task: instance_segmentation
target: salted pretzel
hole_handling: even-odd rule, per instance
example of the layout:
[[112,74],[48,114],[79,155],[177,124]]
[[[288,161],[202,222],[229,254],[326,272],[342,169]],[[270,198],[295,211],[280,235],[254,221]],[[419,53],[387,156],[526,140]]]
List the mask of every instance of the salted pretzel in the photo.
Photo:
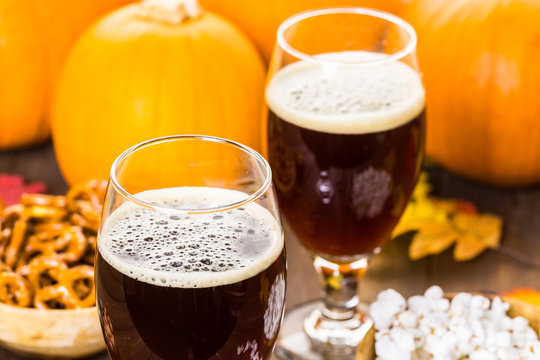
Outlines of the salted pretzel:
[[85,184],[76,185],[71,188],[66,195],[67,205],[68,209],[79,214],[90,223],[95,224],[99,223],[99,219],[102,208],[102,202],[104,198],[107,185],[105,181],[92,180]]
[[34,300],[34,307],[42,309],[68,309],[89,307],[95,304],[94,272],[93,267],[86,265],[80,265],[70,269],[66,268],[61,270],[58,275],[58,281],[54,284],[37,288]]
[[32,206],[36,205],[54,207],[61,208],[66,206],[66,199],[64,196],[60,196],[41,194],[25,194],[21,194],[20,203],[25,206]]
[[7,304],[25,307],[29,306],[31,303],[32,295],[29,284],[25,278],[15,272],[5,271],[0,274],[0,301]]
[[63,274],[68,268],[67,264],[59,258],[42,256],[34,259],[27,265],[22,266],[17,269],[17,273],[26,277],[31,287],[37,291],[44,288],[56,285],[61,282]]
[[9,241],[11,237],[12,229],[10,228],[1,229],[1,228],[1,224],[0,225],[1,232],[0,230],[0,255],[2,255],[3,254],[8,242]]
[[80,227],[66,225],[60,226],[57,224],[49,224],[51,225],[41,227],[42,230],[29,237],[27,244],[24,250],[25,256],[32,254],[40,254],[46,256],[56,255],[62,260],[68,263],[74,263],[81,259],[87,248],[87,240]]
[[108,182],[95,180],[87,183],[73,186],[65,196],[34,194],[22,194],[19,203],[5,207],[0,202],[0,302],[21,306],[32,306],[45,309],[65,309],[94,306],[94,292],[93,267],[96,251],[96,239],[103,200]]
[[11,237],[9,241],[6,246],[4,253],[4,261],[7,266],[13,267],[17,261],[23,244],[28,225],[26,221],[22,220],[17,220],[14,224],[12,231]]
[[3,225],[3,229],[4,228],[12,227],[15,222],[24,218],[24,206],[21,204],[15,204],[7,207],[2,210]]
[[72,297],[67,288],[63,286],[50,286],[37,291],[34,298],[34,307],[44,310],[51,309],[75,309],[77,305],[76,299]]
[[79,265],[70,269],[69,269],[61,274],[61,281],[60,286],[65,286],[70,294],[70,297],[76,299],[76,307],[89,307],[95,305],[94,268],[88,265]]

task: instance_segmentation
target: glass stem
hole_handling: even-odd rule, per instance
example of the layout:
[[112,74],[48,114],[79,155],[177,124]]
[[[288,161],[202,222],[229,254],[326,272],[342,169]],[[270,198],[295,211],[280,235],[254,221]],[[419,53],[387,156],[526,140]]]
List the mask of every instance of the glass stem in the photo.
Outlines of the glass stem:
[[322,298],[324,306],[321,310],[323,316],[329,319],[337,321],[344,321],[349,320],[356,316],[358,312],[357,308],[359,303],[358,292],[359,281],[367,270],[369,257],[367,256],[355,261],[346,263],[337,263],[315,256],[314,261],[314,265],[318,273],[323,290]]

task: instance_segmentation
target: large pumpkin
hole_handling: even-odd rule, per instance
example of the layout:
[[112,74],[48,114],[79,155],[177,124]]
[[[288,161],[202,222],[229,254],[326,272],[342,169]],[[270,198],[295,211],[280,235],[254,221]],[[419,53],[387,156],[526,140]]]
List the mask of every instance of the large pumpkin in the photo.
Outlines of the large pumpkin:
[[53,139],[59,165],[67,181],[72,183],[94,178],[106,178],[113,160],[125,149],[146,139],[173,134],[199,134],[219,136],[235,140],[258,149],[260,145],[260,118],[264,80],[264,65],[254,45],[234,26],[224,19],[209,12],[201,12],[195,0],[149,0],[129,5],[112,13],[88,29],[77,42],[68,58],[58,86],[53,109]]
[[540,181],[540,24],[540,2],[529,0],[512,0],[508,1],[486,0],[479,1],[463,0],[416,0],[405,9],[404,17],[411,22],[418,32],[418,57],[426,88],[428,124],[427,129],[427,154],[449,169],[466,176],[493,184],[512,186],[531,184]]
[[406,0],[200,0],[204,7],[223,15],[234,22],[247,33],[256,44],[266,60],[270,59],[276,36],[276,33],[280,23],[292,15],[305,10],[326,7],[334,7],[353,6],[370,7],[392,12],[398,12],[402,3]]
[[13,148],[44,141],[49,135],[48,109],[53,87],[59,74],[64,57],[78,34],[94,19],[115,7],[128,3],[131,0],[0,0],[0,149]]

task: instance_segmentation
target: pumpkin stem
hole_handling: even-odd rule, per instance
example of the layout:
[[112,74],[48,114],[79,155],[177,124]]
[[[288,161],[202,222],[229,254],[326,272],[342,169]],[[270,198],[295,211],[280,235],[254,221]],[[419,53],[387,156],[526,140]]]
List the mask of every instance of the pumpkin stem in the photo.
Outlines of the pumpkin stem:
[[153,20],[168,23],[174,25],[180,24],[190,19],[198,18],[202,14],[202,10],[197,0],[143,0],[139,5],[139,10],[138,15],[144,19]]

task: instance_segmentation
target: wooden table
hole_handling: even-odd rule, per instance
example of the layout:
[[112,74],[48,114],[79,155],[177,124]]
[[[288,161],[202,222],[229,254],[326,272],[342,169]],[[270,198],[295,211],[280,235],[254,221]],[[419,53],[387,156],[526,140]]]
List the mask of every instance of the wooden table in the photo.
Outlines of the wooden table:
[[[406,296],[422,293],[429,285],[438,284],[446,291],[483,291],[496,292],[505,291],[518,286],[531,286],[540,289],[540,271],[536,268],[490,250],[471,262],[455,263],[450,250],[438,256],[430,257],[416,261],[410,261],[407,256],[408,239],[402,238],[390,242],[384,247],[381,253],[374,257],[360,288],[360,298],[365,301],[372,301],[380,291],[392,287]],[[433,192],[436,196],[463,198],[474,202],[482,212],[490,212],[502,216],[504,220],[504,231],[502,243],[505,247],[519,250],[534,259],[540,259],[540,187],[512,190],[503,190],[472,182],[451,174],[441,169],[430,169],[431,182],[434,186]],[[53,150],[50,143],[30,149],[0,153],[0,172],[23,174],[29,181],[39,180],[46,183],[51,193],[62,194],[67,188],[56,163]],[[288,270],[287,308],[318,296],[320,290],[309,255],[287,230]],[[0,349],[0,359],[9,360],[22,360],[22,358]],[[109,358],[105,353],[91,358],[93,360],[105,360]]]

